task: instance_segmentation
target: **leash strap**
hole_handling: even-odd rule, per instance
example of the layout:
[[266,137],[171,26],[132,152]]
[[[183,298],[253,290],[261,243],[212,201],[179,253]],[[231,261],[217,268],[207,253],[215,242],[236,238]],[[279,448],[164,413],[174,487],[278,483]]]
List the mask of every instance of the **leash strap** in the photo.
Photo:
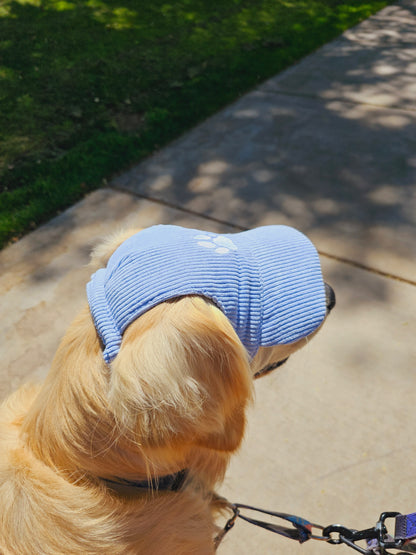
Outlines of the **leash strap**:
[[405,515],[399,515],[396,517],[395,532],[395,539],[407,540],[411,539],[416,538],[416,513]]
[[[312,523],[303,518],[294,515],[260,509],[249,505],[241,504],[236,503],[235,506],[239,511],[237,516],[242,519],[250,523],[291,539],[299,541],[299,543],[303,543],[311,538],[312,534],[312,529],[316,527],[322,529],[324,528]],[[247,516],[240,513],[240,509],[247,509],[279,518],[291,523],[293,528],[286,527],[276,524],[255,519]]]

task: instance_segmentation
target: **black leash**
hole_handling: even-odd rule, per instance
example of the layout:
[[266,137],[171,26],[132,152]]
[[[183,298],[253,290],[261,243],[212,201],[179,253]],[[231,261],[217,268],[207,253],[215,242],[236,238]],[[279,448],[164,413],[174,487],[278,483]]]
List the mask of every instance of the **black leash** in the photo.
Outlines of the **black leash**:
[[[374,527],[365,529],[360,531],[337,524],[330,525],[326,527],[312,523],[305,519],[294,515],[260,509],[252,506],[238,503],[233,504],[226,502],[233,514],[216,538],[215,543],[217,548],[225,535],[234,525],[237,519],[240,518],[250,523],[291,539],[303,543],[311,539],[325,542],[335,545],[344,544],[362,554],[369,555],[395,555],[390,550],[400,550],[399,554],[416,553],[416,543],[412,542],[416,537],[416,513],[406,515],[396,512],[384,512]],[[248,510],[278,518],[290,523],[291,527],[264,521],[242,514],[241,510]],[[385,522],[388,518],[393,518],[395,522],[395,532],[393,536],[389,534]],[[361,541],[366,541],[366,548],[356,544]],[[321,531],[317,534],[313,533],[315,529]]]

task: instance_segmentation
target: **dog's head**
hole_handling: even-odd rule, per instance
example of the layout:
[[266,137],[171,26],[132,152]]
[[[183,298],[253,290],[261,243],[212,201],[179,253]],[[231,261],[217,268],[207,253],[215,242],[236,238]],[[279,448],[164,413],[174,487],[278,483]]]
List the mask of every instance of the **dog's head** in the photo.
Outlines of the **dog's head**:
[[210,301],[228,317],[238,337],[249,353],[251,367],[257,377],[264,375],[280,365],[316,333],[335,304],[335,294],[331,287],[323,281],[316,249],[308,239],[296,230],[282,226],[268,226],[251,231],[236,234],[220,235],[172,226],[157,226],[141,233],[137,230],[118,234],[96,248],[92,257],[92,267],[96,270],[103,267],[88,285],[89,301],[97,329],[104,340],[104,356],[108,362],[117,354],[124,329],[139,316],[165,299],[174,299],[186,295],[199,295]]

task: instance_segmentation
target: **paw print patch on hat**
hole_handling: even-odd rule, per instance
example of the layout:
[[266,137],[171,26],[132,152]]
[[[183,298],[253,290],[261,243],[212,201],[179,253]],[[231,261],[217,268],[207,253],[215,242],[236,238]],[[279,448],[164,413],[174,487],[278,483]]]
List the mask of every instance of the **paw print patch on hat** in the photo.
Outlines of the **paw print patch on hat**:
[[214,235],[202,234],[194,237],[194,238],[199,246],[210,249],[214,249],[215,252],[219,254],[226,254],[232,251],[238,250],[237,246],[233,242],[232,240],[226,237],[219,235]]

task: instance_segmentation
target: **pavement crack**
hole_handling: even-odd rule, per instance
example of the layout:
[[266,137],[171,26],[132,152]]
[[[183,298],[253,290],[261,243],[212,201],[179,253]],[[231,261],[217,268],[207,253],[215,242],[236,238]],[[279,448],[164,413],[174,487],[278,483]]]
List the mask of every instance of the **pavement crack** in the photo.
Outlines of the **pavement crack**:
[[359,262],[346,258],[335,255],[319,250],[318,249],[319,254],[324,257],[364,270],[383,277],[394,280],[414,286],[416,286],[416,281],[414,280],[408,279],[389,272],[385,272],[376,268],[371,267]]
[[320,481],[326,479],[335,475],[349,470],[355,468],[387,458],[398,453],[404,453],[409,451],[413,452],[415,446],[414,445],[410,446],[404,447],[397,449],[393,449],[375,456],[372,456],[363,460],[338,467],[331,471],[316,477],[314,481]]

